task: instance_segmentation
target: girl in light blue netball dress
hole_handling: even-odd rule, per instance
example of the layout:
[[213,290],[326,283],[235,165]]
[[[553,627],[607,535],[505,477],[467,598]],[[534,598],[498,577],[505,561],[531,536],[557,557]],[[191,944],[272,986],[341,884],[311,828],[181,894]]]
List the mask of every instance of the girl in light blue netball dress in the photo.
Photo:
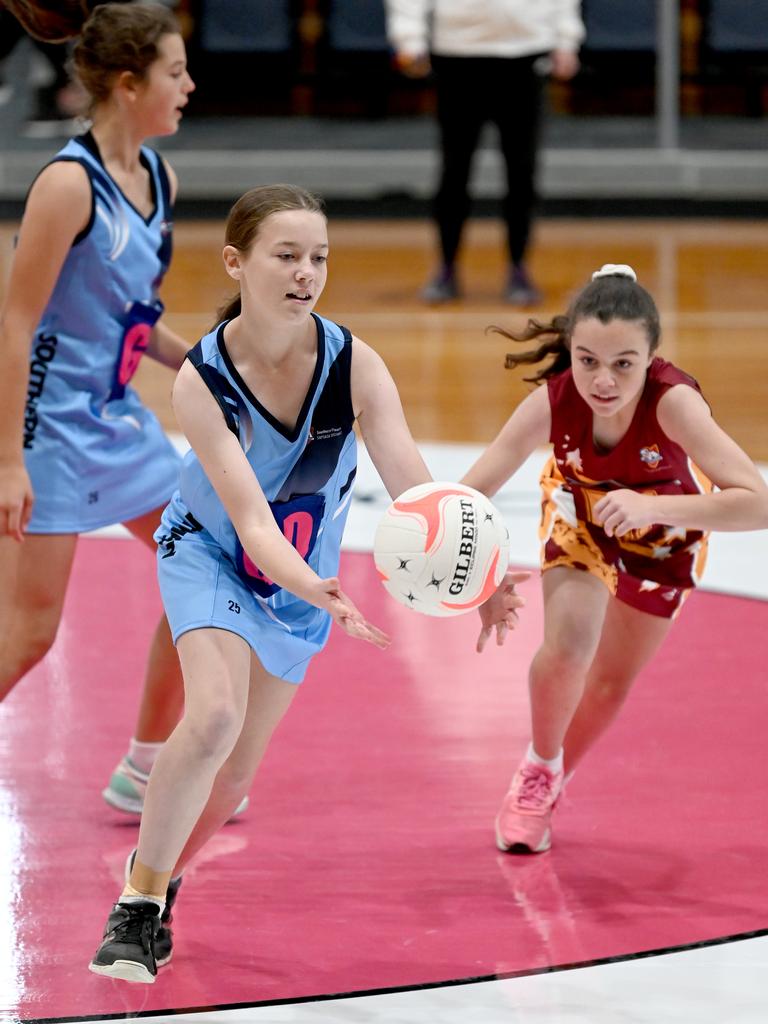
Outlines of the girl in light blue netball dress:
[[[321,578],[333,576],[338,570],[340,546],[356,472],[356,445],[350,387],[352,339],[347,329],[313,313],[311,325],[316,333],[317,358],[308,391],[295,423],[288,425],[276,418],[255,396],[233,362],[226,345],[224,322],[203,338],[189,354],[189,359],[218,405],[231,432],[238,438],[281,532]],[[271,674],[294,683],[301,682],[311,657],[325,645],[332,621],[328,613],[280,586],[251,561],[220,498],[193,450],[184,459],[179,489],[166,510],[158,534],[161,588],[174,639],[195,628],[219,627],[243,637]]]
[[158,757],[149,782],[137,850],[131,860],[129,881],[108,919],[105,937],[90,966],[93,972],[130,981],[151,982],[172,953],[167,905],[175,899],[181,869],[227,818],[245,794],[276,725],[285,713],[313,655],[323,648],[333,621],[353,636],[384,648],[388,639],[364,619],[341,589],[336,573],[356,462],[355,422],[390,495],[431,479],[409,432],[395,385],[379,355],[345,329],[312,312],[326,282],[327,224],[317,197],[291,186],[267,186],[251,190],[236,203],[229,218],[223,255],[226,271],[240,284],[240,295],[223,314],[222,322],[193,348],[174,385],[174,409],[192,448],[184,460],[179,489],[165,512],[157,535],[160,588],[182,664],[186,693],[184,716]]
[[[0,324],[4,363],[0,407],[0,699],[46,653],[56,634],[79,533],[119,521],[147,545],[178,479],[179,459],[153,414],[144,407],[130,382],[144,352],[175,370],[180,366],[188,346],[164,325],[158,290],[169,263],[175,179],[164,159],[143,144],[145,137],[174,134],[193,84],[187,72],[184,45],[175,21],[165,7],[150,4],[100,5],[84,25],[73,55],[78,74],[92,99],[92,130],[70,141],[39,174],[28,195]],[[164,619],[153,640],[143,706],[132,747],[134,779],[122,772],[122,797],[133,797],[138,811],[152,756],[177,720],[182,693],[176,657]],[[37,10],[33,28],[41,32],[46,10]],[[27,3],[18,17],[36,7]]]

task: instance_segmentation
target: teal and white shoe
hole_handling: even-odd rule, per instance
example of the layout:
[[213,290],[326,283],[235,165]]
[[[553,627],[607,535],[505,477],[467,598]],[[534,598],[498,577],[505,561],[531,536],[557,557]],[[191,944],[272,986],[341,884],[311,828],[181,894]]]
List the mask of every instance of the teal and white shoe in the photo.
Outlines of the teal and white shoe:
[[[136,767],[131,761],[128,756],[124,756],[111,775],[108,785],[102,792],[103,799],[113,808],[125,813],[140,816],[142,812],[147,783],[150,776]],[[235,810],[232,817],[236,817],[244,812],[249,804],[249,797],[245,796]]]

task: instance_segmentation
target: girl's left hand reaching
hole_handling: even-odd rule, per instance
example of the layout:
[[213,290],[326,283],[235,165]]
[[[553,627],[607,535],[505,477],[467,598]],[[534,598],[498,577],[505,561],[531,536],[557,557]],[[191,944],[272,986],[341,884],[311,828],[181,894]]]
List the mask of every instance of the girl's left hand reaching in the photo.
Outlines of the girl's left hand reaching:
[[597,502],[594,507],[595,518],[598,524],[602,525],[607,536],[621,537],[634,530],[650,526],[655,522],[653,511],[653,497],[641,494],[629,489],[617,489],[606,495]]
[[482,626],[476,645],[476,652],[482,652],[495,626],[496,632],[496,642],[498,646],[503,645],[508,630],[515,628],[518,622],[516,610],[526,604],[525,599],[516,593],[515,585],[525,581],[531,576],[530,572],[507,572],[504,578],[494,594],[479,608]]
[[382,649],[386,649],[390,643],[390,638],[382,631],[366,620],[346,594],[341,591],[338,578],[330,578],[319,581],[325,596],[321,604],[330,614],[335,622],[350,636],[367,641]]

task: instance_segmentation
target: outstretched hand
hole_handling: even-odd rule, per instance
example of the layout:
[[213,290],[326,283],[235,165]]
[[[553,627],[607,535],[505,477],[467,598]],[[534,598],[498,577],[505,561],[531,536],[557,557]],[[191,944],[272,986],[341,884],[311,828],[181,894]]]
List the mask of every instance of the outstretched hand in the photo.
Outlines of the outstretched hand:
[[365,619],[348,596],[341,591],[338,577],[320,580],[320,586],[323,593],[321,599],[322,607],[329,612],[335,622],[350,636],[367,641],[382,649],[386,649],[390,643],[390,639],[387,635]]
[[508,631],[515,628],[518,622],[517,609],[525,605],[525,599],[516,593],[515,586],[530,578],[531,572],[507,572],[496,591],[479,609],[482,626],[476,645],[476,651],[481,654],[495,627],[497,647],[503,645]]

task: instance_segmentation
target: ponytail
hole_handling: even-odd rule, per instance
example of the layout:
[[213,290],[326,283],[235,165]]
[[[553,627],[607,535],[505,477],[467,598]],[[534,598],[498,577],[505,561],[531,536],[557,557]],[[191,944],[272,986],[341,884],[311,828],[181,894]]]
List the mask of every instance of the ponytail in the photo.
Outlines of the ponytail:
[[233,296],[222,306],[217,310],[215,320],[210,329],[213,330],[218,324],[232,319],[240,315],[242,308],[241,296],[239,292]]
[[543,367],[532,377],[523,378],[527,381],[537,384],[569,368],[571,364],[571,357],[568,339],[568,318],[564,315],[558,315],[549,324],[543,324],[536,320],[529,319],[525,329],[520,333],[511,333],[497,326],[491,326],[487,330],[518,342],[530,341],[541,337],[545,339],[535,348],[524,352],[508,353],[505,358],[505,368],[513,369],[520,365],[537,364],[549,356],[553,357],[549,363]]
[[85,0],[3,0],[3,5],[20,23],[29,34],[39,40],[51,43],[64,42],[77,36],[90,14],[89,3]]
[[487,329],[515,341],[523,342],[543,338],[536,348],[523,352],[506,354],[505,368],[538,363],[549,357],[553,358],[532,377],[524,379],[537,385],[571,367],[570,343],[575,324],[582,320],[593,318],[604,324],[617,320],[642,323],[647,334],[651,353],[655,352],[660,342],[660,323],[658,311],[653,298],[637,281],[635,271],[627,265],[606,264],[592,275],[591,281],[576,295],[566,314],[556,316],[546,325],[530,318],[522,333],[511,333],[493,325]]

